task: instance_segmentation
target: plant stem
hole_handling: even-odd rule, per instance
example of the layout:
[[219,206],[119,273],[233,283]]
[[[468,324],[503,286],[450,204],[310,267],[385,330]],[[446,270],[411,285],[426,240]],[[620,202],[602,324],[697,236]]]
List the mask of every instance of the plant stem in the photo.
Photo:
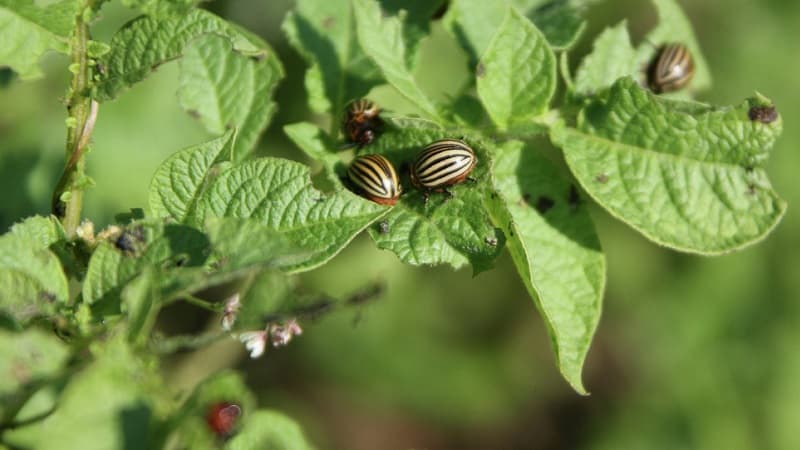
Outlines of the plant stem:
[[66,162],[62,176],[54,192],[52,200],[52,213],[60,219],[68,237],[73,237],[80,222],[85,175],[84,171],[85,167],[84,155],[96,120],[98,105],[90,96],[89,90],[91,78],[91,70],[88,52],[89,26],[85,12],[91,8],[93,0],[85,0],[84,5],[76,15],[75,20],[74,34],[72,38],[72,63],[70,68],[73,73],[67,104],[70,122],[68,126],[66,146]]

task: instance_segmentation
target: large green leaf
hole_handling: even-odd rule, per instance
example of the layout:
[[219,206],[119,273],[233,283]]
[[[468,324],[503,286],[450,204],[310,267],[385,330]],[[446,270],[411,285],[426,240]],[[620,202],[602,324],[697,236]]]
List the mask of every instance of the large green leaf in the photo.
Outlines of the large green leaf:
[[580,114],[576,128],[559,126],[552,129],[551,140],[562,148],[569,166],[586,191],[614,215],[632,226],[657,243],[683,251],[705,254],[717,254],[735,250],[760,240],[773,229],[785,212],[786,205],[773,190],[761,165],[782,128],[781,118],[767,124],[748,118],[751,107],[769,107],[770,101],[761,97],[751,98],[735,108],[714,108],[698,104],[660,99],[639,87],[632,79],[625,78],[585,107]]
[[[341,113],[347,101],[365,96],[370,89],[381,82],[381,76],[377,68],[366,56],[358,45],[356,36],[355,21],[350,0],[298,0],[296,9],[288,14],[282,27],[290,43],[304,58],[310,66],[305,77],[305,83],[311,109],[317,112],[331,112],[335,118]],[[339,125],[335,119],[333,125]]]
[[215,34],[229,38],[234,50],[248,56],[267,59],[278,68],[279,65],[273,51],[259,38],[204,10],[196,9],[185,15],[165,18],[142,16],[126,24],[115,34],[110,43],[111,49],[100,61],[103,71],[96,84],[97,99],[103,101],[113,99],[130,86],[144,79],[148,74],[159,66],[182,56],[186,45],[203,34]]
[[155,217],[171,218],[179,222],[184,222],[193,217],[201,194],[208,180],[212,166],[220,159],[230,159],[235,133],[232,129],[219,138],[176,152],[160,165],[156,171],[151,182],[149,191],[149,203],[151,214]]
[[438,118],[439,114],[436,107],[418,85],[407,62],[405,43],[403,39],[403,26],[401,20],[397,17],[385,17],[378,2],[374,0],[352,0],[356,21],[358,41],[362,49],[380,69],[387,81],[401,94],[416,105],[425,115],[431,118]]
[[178,90],[178,98],[182,107],[200,120],[209,132],[219,135],[232,128],[237,130],[233,154],[235,160],[242,160],[252,151],[275,111],[277,106],[271,99],[278,82],[283,76],[283,70],[276,58],[253,58],[232,50],[230,40],[216,35],[204,35],[190,42],[184,49],[184,55],[180,63],[180,86]]
[[292,245],[310,253],[308,259],[294,267],[294,271],[309,270],[324,263],[334,256],[368,225],[386,213],[387,208],[363,199],[347,191],[340,190],[330,195],[324,195],[311,185],[308,168],[302,164],[278,158],[263,158],[239,165],[221,174],[204,194],[206,217],[234,217],[255,219],[265,225],[267,229],[280,233]]
[[506,17],[482,57],[477,69],[477,89],[481,100],[495,124],[502,130],[507,129],[512,125],[526,122],[545,111],[555,91],[556,81],[556,60],[544,37],[530,21],[513,8],[509,8]]
[[283,414],[275,411],[265,410],[258,410],[245,418],[243,429],[229,442],[227,448],[234,450],[266,449],[277,450],[309,450],[313,448],[306,440],[298,424]]
[[[432,265],[447,264],[458,269],[469,261],[476,273],[490,268],[503,246],[504,240],[502,233],[493,225],[484,206],[483,200],[487,192],[492,189],[489,179],[490,156],[484,141],[465,137],[476,153],[478,162],[471,176],[477,181],[463,183],[451,188],[454,197],[448,199],[444,194],[432,193],[428,203],[424,203],[422,193],[412,186],[405,173],[401,174],[405,192],[398,203],[378,225],[370,228],[370,234],[378,247],[394,252],[403,262],[414,265]],[[463,137],[459,131],[442,129],[428,121],[417,119],[396,119],[391,122],[392,127],[369,148],[367,152],[383,154],[399,168],[406,166],[428,144],[438,139]]]
[[0,42],[0,67],[7,66],[19,74],[22,79],[32,79],[42,75],[38,62],[43,53],[49,50],[53,50],[63,53],[68,53],[70,49],[70,37],[79,5],[76,0],[63,0],[41,5],[31,0],[0,0],[0,28],[2,35]]
[[710,89],[712,81],[710,71],[696,38],[691,24],[676,0],[652,0],[658,12],[659,23],[651,32],[647,34],[644,41],[640,46],[637,52],[637,61],[641,68],[645,68],[655,55],[658,49],[662,44],[673,43],[682,43],[689,48],[694,62],[695,70],[694,76],[688,87],[689,91],[696,92]]
[[533,149],[524,147],[521,142],[511,141],[495,150],[492,175],[499,197],[491,195],[487,201],[494,219],[507,236],[507,244],[516,267],[527,289],[545,321],[559,368],[565,379],[580,393],[586,393],[581,380],[581,371],[600,317],[605,278],[605,259],[586,207],[578,201],[569,182],[557,175],[558,171],[554,164]]
[[620,78],[627,76],[638,78],[641,72],[641,68],[636,57],[636,51],[631,45],[626,23],[623,21],[614,27],[605,29],[595,40],[593,51],[583,59],[576,74],[574,88],[577,93],[589,95],[608,87]]
[[142,12],[148,15],[158,17],[164,17],[177,16],[185,14],[203,0],[122,0],[122,3],[126,6],[137,9]]

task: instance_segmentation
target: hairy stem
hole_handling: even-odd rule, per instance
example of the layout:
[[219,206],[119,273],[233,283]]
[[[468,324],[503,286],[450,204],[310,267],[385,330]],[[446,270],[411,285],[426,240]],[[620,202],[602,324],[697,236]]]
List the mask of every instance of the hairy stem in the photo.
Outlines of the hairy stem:
[[80,222],[85,178],[84,170],[85,166],[84,155],[92,133],[97,116],[98,104],[90,97],[91,65],[88,53],[89,29],[86,12],[92,7],[93,0],[85,0],[84,6],[75,17],[74,34],[72,40],[72,63],[70,67],[73,75],[66,107],[69,115],[66,145],[66,162],[63,173],[53,194],[52,203],[52,213],[61,220],[68,237],[73,237]]

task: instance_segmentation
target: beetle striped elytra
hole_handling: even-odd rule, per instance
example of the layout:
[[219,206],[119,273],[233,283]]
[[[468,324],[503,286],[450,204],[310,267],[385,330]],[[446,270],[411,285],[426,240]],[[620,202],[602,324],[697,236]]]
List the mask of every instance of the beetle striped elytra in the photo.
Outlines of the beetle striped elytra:
[[447,187],[457,184],[465,180],[475,167],[477,160],[473,149],[460,139],[443,139],[434,142],[425,147],[417,157],[411,167],[411,181],[417,188],[427,191],[446,191]]
[[688,84],[694,76],[695,68],[693,59],[690,51],[685,45],[677,43],[670,43],[663,46],[659,49],[655,57],[649,66],[647,71],[648,83],[651,89],[657,94],[671,92],[680,89]]
[[382,127],[383,123],[380,117],[380,109],[375,103],[365,99],[359,99],[351,102],[346,108],[342,125],[343,132],[347,141],[358,146],[360,148],[371,143],[380,131]]
[[402,191],[397,173],[391,162],[383,156],[374,154],[357,156],[351,164],[348,170],[348,177],[364,197],[379,204],[388,205],[395,205]]

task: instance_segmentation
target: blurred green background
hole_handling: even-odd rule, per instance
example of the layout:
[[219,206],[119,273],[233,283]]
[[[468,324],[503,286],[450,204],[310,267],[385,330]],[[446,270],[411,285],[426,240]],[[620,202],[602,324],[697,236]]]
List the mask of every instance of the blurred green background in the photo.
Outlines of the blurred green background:
[[[406,267],[362,237],[329,264],[301,277],[306,287],[344,296],[373,280],[385,280],[388,293],[362,310],[331,316],[305,326],[305,334],[288,347],[251,362],[237,342],[223,342],[197,353],[181,355],[165,364],[165,376],[176,389],[185,389],[206,374],[230,364],[244,371],[263,407],[282,409],[300,421],[318,448],[331,449],[800,449],[800,208],[800,183],[795,172],[800,166],[800,89],[796,88],[800,65],[800,2],[793,0],[706,0],[683,2],[715,76],[714,89],[701,99],[718,104],[736,104],[756,90],[774,100],[786,126],[767,166],[772,182],[790,206],[783,223],[762,243],[730,256],[707,258],[680,254],[655,246],[596,207],[593,212],[608,261],[608,281],[603,316],[586,366],[585,383],[592,396],[578,397],[558,375],[543,326],[508,257],[500,258],[497,269],[473,278],[469,270]],[[111,104],[102,104],[87,169],[98,185],[86,194],[85,214],[99,226],[112,222],[115,214],[146,205],[146,191],[156,166],[172,152],[210,137],[176,104],[177,64],[169,64]],[[67,82],[66,58],[50,56],[43,60],[47,77],[30,83],[0,82],[0,227],[4,229],[25,215],[45,214],[63,159],[65,111],[62,102]],[[280,111],[261,141],[260,153],[304,160],[282,134],[283,124],[309,119],[303,84],[305,65],[284,39],[279,27],[291,0],[232,0],[207,3],[207,8],[260,34],[276,48],[288,74],[277,93]],[[467,80],[465,57],[438,24],[424,45],[419,78],[430,93],[441,98]],[[650,2],[608,0],[589,9],[590,26],[572,55],[573,63],[591,49],[592,37],[603,28],[627,17],[636,40],[656,22]],[[163,326],[173,330],[195,330],[217,325],[213,317],[178,306],[167,311]],[[111,1],[92,33],[105,40],[134,13]],[[373,96],[391,110],[406,108],[388,88],[378,88]]]

